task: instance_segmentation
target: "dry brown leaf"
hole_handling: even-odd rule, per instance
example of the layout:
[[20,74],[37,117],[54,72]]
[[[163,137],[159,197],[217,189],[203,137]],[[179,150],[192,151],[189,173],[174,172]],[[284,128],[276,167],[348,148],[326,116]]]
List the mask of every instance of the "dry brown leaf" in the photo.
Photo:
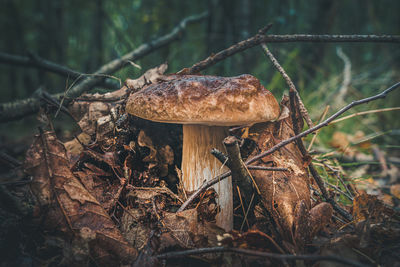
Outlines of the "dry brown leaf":
[[354,198],[353,203],[353,212],[354,224],[368,219],[372,222],[382,222],[396,214],[394,210],[387,206],[382,203],[376,196],[365,194],[360,194]]
[[31,189],[34,194],[37,198],[41,209],[41,213],[44,223],[44,227],[75,239],[80,238],[89,244],[91,256],[98,264],[122,262],[128,263],[134,260],[138,252],[127,243],[109,216],[101,206],[99,202],[90,194],[72,173],[70,169],[64,146],[57,138],[53,132],[45,132],[36,137],[33,144],[28,152],[25,165],[25,169],[33,178]]
[[395,185],[391,185],[390,188],[390,192],[392,195],[398,199],[400,199],[400,184],[393,184]]
[[142,161],[145,162],[154,162],[156,161],[156,157],[157,151],[154,146],[152,141],[146,134],[143,130],[140,130],[137,141],[139,145],[140,146],[149,148],[150,152]]
[[[252,170],[251,172],[261,192],[261,200],[272,216],[283,239],[297,245],[297,248],[301,250],[304,246],[321,227],[315,226],[317,230],[314,230],[311,224],[312,219],[310,214],[311,202],[309,187],[310,183],[307,168],[311,158],[304,159],[302,155],[295,143],[291,143],[270,155],[269,155],[258,161],[255,165],[280,167],[287,168],[288,172],[280,172]],[[257,148],[250,157],[267,150],[278,143],[293,136],[294,133],[290,116],[289,116],[277,122],[256,125],[249,130],[258,133]],[[330,219],[329,212],[326,212],[328,218],[314,221],[315,222],[324,223]],[[314,212],[313,215],[325,215],[325,212],[322,213]],[[286,105],[288,99],[284,99],[281,105]]]

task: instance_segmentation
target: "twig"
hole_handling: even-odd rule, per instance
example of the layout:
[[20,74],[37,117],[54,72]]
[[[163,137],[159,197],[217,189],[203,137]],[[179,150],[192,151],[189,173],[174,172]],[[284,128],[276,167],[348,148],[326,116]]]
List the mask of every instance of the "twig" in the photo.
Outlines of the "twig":
[[289,76],[282,67],[277,60],[269,50],[265,43],[262,43],[261,45],[265,54],[267,55],[275,67],[285,80],[291,91],[294,91],[299,104],[299,109],[303,118],[304,118],[308,126],[311,128],[313,125],[312,121],[308,113],[308,112],[303,103],[297,89]]
[[0,162],[1,162],[5,165],[6,165],[10,168],[16,168],[22,166],[22,162],[21,162],[13,157],[9,155],[2,151],[0,151]]
[[326,184],[331,187],[335,190],[340,194],[344,195],[345,196],[350,200],[353,201],[354,198],[347,193],[342,190],[337,186],[334,185],[327,182]]
[[[7,64],[15,65],[25,67],[31,67],[58,74],[64,77],[74,79],[78,79],[88,74],[86,74],[73,70],[69,68],[42,58],[35,54],[31,54],[27,57],[16,55],[9,54],[5,53],[0,53],[0,63]],[[106,79],[100,84],[106,88],[115,90],[120,88],[120,85],[110,79]]]
[[[268,150],[262,153],[247,160],[245,163],[247,165],[273,153],[283,147],[296,140],[316,131],[321,128],[327,126],[331,122],[344,113],[348,110],[355,106],[370,102],[379,99],[384,98],[391,92],[399,87],[400,87],[400,82],[399,82],[386,89],[382,92],[376,95],[355,101],[352,102],[341,109],[329,117],[329,118],[315,126],[299,134],[289,138],[279,143]],[[184,202],[178,211],[182,211],[201,193],[209,187],[217,183],[225,178],[230,176],[232,172],[228,171],[206,182]]]
[[[321,177],[316,170],[312,162],[309,162],[308,168],[310,172],[318,186],[320,190],[322,195],[327,202],[331,204],[334,209],[342,216],[351,222],[352,219],[352,215],[338,205],[334,199],[330,197],[325,187],[324,182]],[[293,124],[293,128],[295,135],[298,135],[300,131],[296,113],[296,105],[295,101],[296,101],[295,93],[292,89],[290,92],[290,96],[291,116]],[[304,158],[310,156],[305,148],[301,138],[300,138],[295,141],[300,151]]]
[[[243,200],[241,194],[241,192],[239,186],[236,186],[237,191],[239,198],[243,214],[244,219],[243,220],[242,224],[243,226],[245,221],[247,225],[247,227],[249,230],[250,228],[246,215],[246,212]],[[241,228],[240,231],[242,230]]]
[[[226,165],[229,169],[230,167],[230,162],[228,161],[228,157],[223,153],[217,149],[215,148],[214,147],[211,151],[211,154],[215,156],[221,163]],[[246,165],[247,169],[256,170],[278,171],[288,171],[288,169],[287,168],[277,167],[255,166],[257,165]]]
[[240,42],[205,59],[195,64],[191,68],[186,68],[178,72],[178,74],[195,74],[211,66],[224,59],[237,53],[261,44],[262,43],[272,43],[295,42],[385,42],[400,43],[400,35],[314,35],[304,34],[282,35],[265,35],[264,31],[262,34],[259,33],[252,37]]
[[[104,74],[109,74],[117,71],[127,65],[130,61],[134,61],[156,50],[161,47],[165,46],[178,39],[189,24],[200,21],[209,14],[206,12],[199,15],[190,16],[184,19],[170,32],[150,42],[140,45],[139,47],[123,56],[108,63],[99,68],[93,75],[85,78],[70,90],[68,92],[65,96],[67,100],[76,97],[89,90],[100,83],[104,80]],[[34,113],[40,109],[40,101],[34,97],[13,102],[0,104],[0,122],[6,122],[18,119]],[[63,97],[64,93],[54,95],[55,98],[59,99]]]
[[393,111],[400,110],[400,107],[392,107],[394,108],[390,108],[378,109],[366,111],[354,113],[352,114],[341,118],[333,121],[330,123],[331,125],[339,122],[345,120],[358,116],[363,115],[374,113],[384,112],[389,111]]
[[208,188],[213,185],[217,183],[230,176],[231,176],[231,171],[229,171],[217,176],[212,179],[205,182],[201,185],[199,189],[196,190],[193,194],[189,196],[186,200],[177,211],[178,212],[185,210],[188,205],[192,202],[203,192]]
[[[320,130],[316,131],[310,142],[310,143],[307,149],[308,153],[311,150],[312,146],[314,143],[318,135],[319,131]],[[328,111],[330,107],[331,106],[327,105],[324,110],[322,115],[319,121],[318,122],[318,123],[324,120]]]
[[356,106],[370,102],[379,99],[386,98],[387,94],[400,87],[400,82],[399,82],[386,89],[382,92],[376,95],[355,101],[352,102],[341,109],[332,115],[327,119],[321,123],[299,134],[285,140],[279,143],[268,150],[246,161],[247,164],[254,162],[264,157],[273,153],[279,149],[294,141],[307,135],[323,127],[325,127],[334,120],[348,110]]
[[[300,96],[298,92],[290,78],[264,43],[263,42],[262,47],[264,51],[270,59],[274,65],[284,78],[288,85],[290,89],[290,101],[291,117],[294,133],[297,136],[300,132],[299,123],[297,115],[297,108],[302,116],[306,121],[310,129],[313,125],[307,110],[301,100]],[[332,205],[335,210],[348,220],[352,220],[352,216],[346,211],[339,206],[328,194],[323,181],[311,162],[308,167],[315,181],[320,189],[323,196],[326,200],[328,202]],[[295,140],[296,143],[303,157],[305,158],[309,156],[307,151],[305,148],[301,138]]]
[[[257,194],[253,193],[249,203],[248,207],[244,216],[244,220],[246,220],[247,222],[247,218],[249,213],[251,209],[255,203],[254,198],[255,200],[256,195]],[[244,222],[245,221],[243,221],[241,225],[240,230],[241,231],[243,230]],[[249,229],[249,226],[248,227]]]
[[252,165],[247,165],[247,167],[250,171],[250,169],[255,170],[260,170],[277,171],[290,171],[287,168],[275,167],[256,166]]
[[318,161],[322,163],[323,165],[324,166],[330,170],[336,177],[345,189],[348,194],[351,198],[351,200],[353,200],[352,198],[354,197],[352,193],[344,182],[339,173],[339,172],[329,165],[324,162],[325,161],[317,160]]
[[228,159],[229,164],[227,165],[230,169],[232,173],[232,180],[243,190],[246,195],[253,193],[253,188],[259,195],[260,192],[258,187],[248,169],[244,163],[241,157],[240,151],[237,138],[233,136],[229,136],[224,139],[223,143],[228,154]]
[[349,265],[350,266],[364,267],[366,266],[358,262],[340,257],[326,255],[301,255],[281,254],[265,252],[258,251],[254,250],[237,248],[221,247],[211,247],[207,248],[199,248],[190,250],[170,252],[154,256],[159,259],[166,259],[182,257],[209,253],[233,253],[265,258],[271,258],[281,260],[297,260],[320,261],[329,261],[336,262]]

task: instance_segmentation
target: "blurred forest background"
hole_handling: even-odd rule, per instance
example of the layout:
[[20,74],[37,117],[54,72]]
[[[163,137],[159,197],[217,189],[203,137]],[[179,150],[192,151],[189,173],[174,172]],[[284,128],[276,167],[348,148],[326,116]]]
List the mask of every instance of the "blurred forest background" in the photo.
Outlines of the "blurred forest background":
[[[136,48],[140,45],[168,32],[184,18],[191,15],[209,11],[210,16],[200,22],[189,25],[180,39],[136,61],[141,69],[129,65],[113,75],[123,80],[138,77],[148,69],[165,62],[169,64],[169,73],[175,72],[255,34],[268,23],[274,23],[269,34],[400,34],[400,2],[387,0],[322,1],[267,0],[220,0],[192,1],[170,0],[166,1],[148,0],[117,1],[107,0],[79,1],[45,0],[0,0],[0,29],[3,36],[0,42],[0,52],[23,56],[33,54],[83,73],[93,73],[102,65]],[[294,81],[313,119],[318,120],[328,103],[332,106],[328,113],[332,113],[342,104],[374,94],[400,80],[400,51],[398,43],[276,43],[268,46]],[[359,130],[367,138],[392,154],[398,152],[400,129],[399,111],[390,111],[349,119],[324,129],[320,134],[319,145],[331,142],[333,134],[338,131],[353,135]],[[0,66],[0,97],[2,103],[30,97],[40,86],[50,93],[63,92],[74,80],[41,70],[11,65],[3,62]],[[230,76],[248,73],[255,76],[280,99],[287,87],[284,81],[264,55],[260,47],[256,47],[229,58],[206,70],[203,74]],[[2,124],[0,133],[2,146],[19,143],[21,139],[36,132],[36,119],[32,116],[20,120]],[[400,92],[394,92],[389,98],[358,107],[352,112],[399,106]],[[344,79],[345,61],[350,75],[350,82],[346,87],[342,103],[336,100]],[[60,117],[55,125],[62,130],[71,122]]]

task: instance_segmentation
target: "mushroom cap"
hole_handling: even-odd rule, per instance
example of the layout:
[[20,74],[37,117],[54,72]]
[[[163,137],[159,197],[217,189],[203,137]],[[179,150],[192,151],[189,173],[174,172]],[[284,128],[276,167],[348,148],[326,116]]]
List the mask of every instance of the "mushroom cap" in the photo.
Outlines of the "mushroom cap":
[[274,96],[266,89],[261,84],[258,79],[250,75],[246,74],[235,77],[202,76],[194,75],[169,75],[164,77],[160,83],[148,85],[141,90],[131,95],[127,102],[126,111],[131,114],[149,120],[166,123],[191,124],[198,124],[220,126],[244,125],[276,120],[279,116],[280,110],[279,106]]

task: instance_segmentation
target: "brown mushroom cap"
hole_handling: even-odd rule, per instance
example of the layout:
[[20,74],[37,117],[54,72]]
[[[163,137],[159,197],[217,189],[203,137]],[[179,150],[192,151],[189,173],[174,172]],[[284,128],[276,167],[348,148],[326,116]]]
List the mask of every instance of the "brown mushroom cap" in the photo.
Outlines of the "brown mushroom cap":
[[280,111],[278,103],[272,94],[261,85],[258,79],[250,75],[247,74],[234,77],[199,76],[193,75],[172,75],[166,76],[163,82],[147,86],[138,92],[131,95],[127,103],[126,108],[127,112],[136,116],[149,120],[167,123],[192,124],[197,124],[223,126],[242,125],[274,120],[278,118]]

